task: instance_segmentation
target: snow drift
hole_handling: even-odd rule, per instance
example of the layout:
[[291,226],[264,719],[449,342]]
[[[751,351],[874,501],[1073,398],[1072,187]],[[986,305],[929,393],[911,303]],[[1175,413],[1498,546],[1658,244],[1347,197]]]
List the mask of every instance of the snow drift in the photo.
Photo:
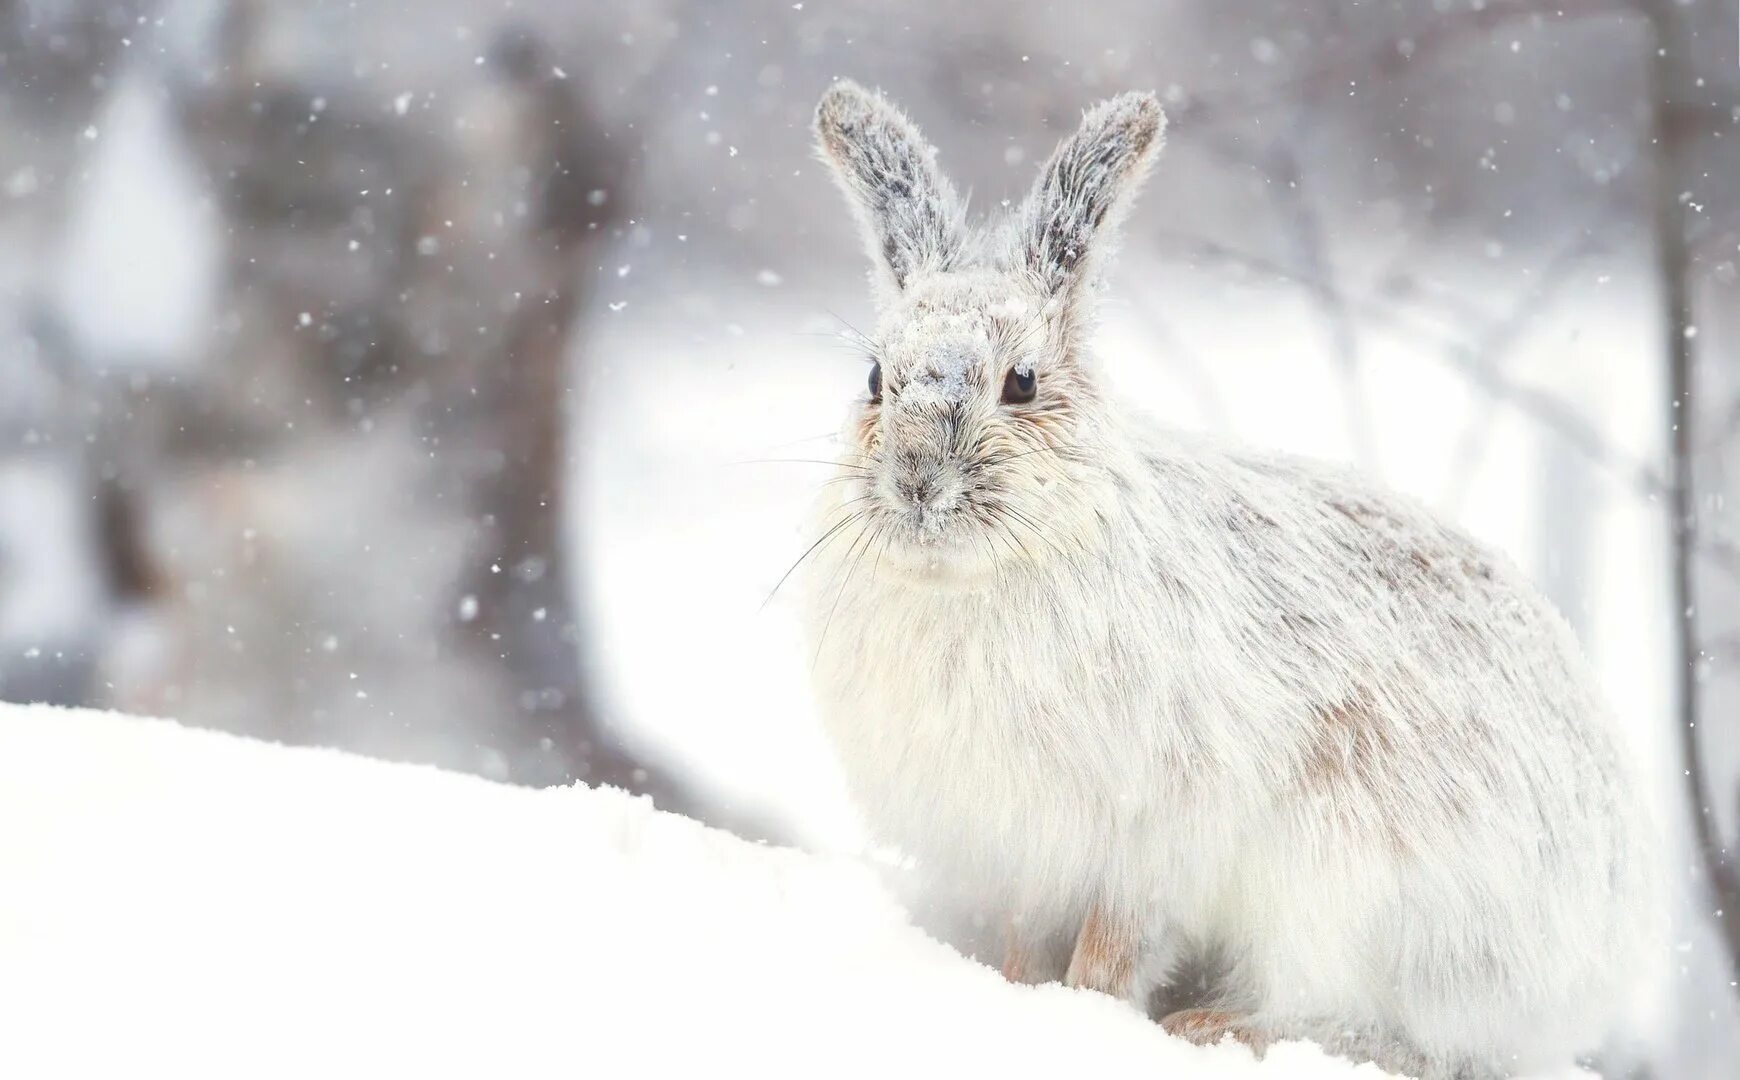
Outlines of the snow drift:
[[1303,1044],[1277,1046],[1261,1064],[1239,1045],[1199,1048],[1174,1039],[1109,998],[1059,987],[1017,987],[919,933],[857,863],[746,843],[612,790],[511,788],[460,775],[189,730],[170,723],[42,707],[0,706],[0,1076],[661,1076],[746,1066],[765,1076],[908,1075],[1381,1078],[1375,1066],[1352,1067]]

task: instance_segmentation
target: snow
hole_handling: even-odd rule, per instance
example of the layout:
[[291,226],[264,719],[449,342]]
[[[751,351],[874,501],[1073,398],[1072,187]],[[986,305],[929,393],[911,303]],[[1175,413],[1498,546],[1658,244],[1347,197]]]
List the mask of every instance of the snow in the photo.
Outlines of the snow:
[[761,1076],[1003,1075],[1132,1075],[1187,1078],[1382,1078],[1380,1070],[1330,1059],[1308,1044],[1281,1044],[1260,1064],[1241,1046],[1196,1047],[1172,1038],[1110,998],[1057,986],[1017,987],[914,930],[858,861],[753,845],[608,789],[517,789],[455,774],[184,729],[168,722],[41,706],[0,706],[0,1027],[0,1076],[149,1076],[172,1066],[177,1077],[676,1075],[750,1061]]

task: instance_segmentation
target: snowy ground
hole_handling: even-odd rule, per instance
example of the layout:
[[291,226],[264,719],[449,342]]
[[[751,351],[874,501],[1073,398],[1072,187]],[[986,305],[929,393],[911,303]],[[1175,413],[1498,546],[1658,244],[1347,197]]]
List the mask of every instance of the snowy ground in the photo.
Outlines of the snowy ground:
[[0,706],[0,1016],[0,1076],[227,1077],[677,1075],[750,1064],[760,1076],[915,1075],[1381,1078],[1374,1066],[1351,1067],[1303,1044],[1277,1046],[1261,1064],[1236,1045],[1201,1049],[1173,1039],[1106,997],[1057,987],[1017,987],[916,932],[856,863],[748,844],[609,790],[511,788],[424,768],[384,764],[328,751],[290,749],[144,720],[87,712]]

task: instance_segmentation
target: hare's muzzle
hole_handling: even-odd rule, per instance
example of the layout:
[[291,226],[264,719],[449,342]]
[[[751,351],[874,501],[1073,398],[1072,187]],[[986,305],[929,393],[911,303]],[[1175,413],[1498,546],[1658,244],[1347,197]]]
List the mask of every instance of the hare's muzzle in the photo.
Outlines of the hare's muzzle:
[[886,506],[923,535],[942,525],[942,518],[958,508],[963,490],[960,467],[955,458],[961,411],[939,395],[927,395],[931,400],[904,400],[885,412],[885,473],[882,493]]

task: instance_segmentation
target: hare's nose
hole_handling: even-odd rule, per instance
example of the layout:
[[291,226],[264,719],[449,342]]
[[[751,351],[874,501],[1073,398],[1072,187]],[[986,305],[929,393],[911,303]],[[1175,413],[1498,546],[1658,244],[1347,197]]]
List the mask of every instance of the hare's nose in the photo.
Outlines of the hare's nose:
[[938,485],[935,477],[915,478],[910,477],[896,481],[896,489],[901,498],[916,505],[925,505],[935,493]]

